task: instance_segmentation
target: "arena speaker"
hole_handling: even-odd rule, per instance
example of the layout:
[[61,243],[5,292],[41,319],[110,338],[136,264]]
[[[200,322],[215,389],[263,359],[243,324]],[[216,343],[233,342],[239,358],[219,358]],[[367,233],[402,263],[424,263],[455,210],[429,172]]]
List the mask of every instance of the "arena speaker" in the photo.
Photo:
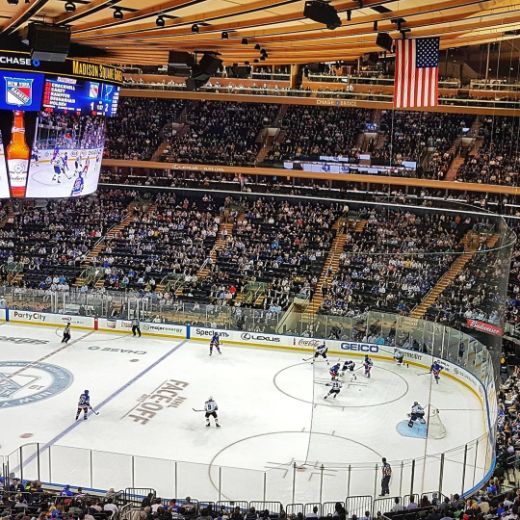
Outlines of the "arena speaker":
[[198,66],[201,72],[210,76],[214,75],[222,64],[223,61],[211,54],[205,53],[201,59]]
[[31,50],[31,56],[33,60],[38,60],[48,62],[65,62],[69,52],[71,35],[70,28],[34,22],[29,24],[28,29],[28,39]]
[[198,64],[193,67],[191,76],[186,79],[186,86],[188,90],[195,90],[205,85],[213,74],[214,75],[222,64],[222,60],[209,53],[205,53]]
[[242,66],[234,65],[232,68],[232,72],[234,77],[239,78],[246,78],[250,77],[251,73],[251,69],[252,70],[250,66]]
[[393,44],[393,40],[391,36],[387,33],[378,33],[376,40],[376,45],[380,47],[389,52],[392,52]]
[[194,55],[192,53],[186,52],[170,51],[168,59],[168,73],[175,76],[188,76],[191,74],[193,66],[195,66],[196,62]]
[[326,25],[328,29],[333,30],[341,26],[341,21],[335,8],[335,7],[322,0],[307,0],[305,3],[303,16],[312,20]]

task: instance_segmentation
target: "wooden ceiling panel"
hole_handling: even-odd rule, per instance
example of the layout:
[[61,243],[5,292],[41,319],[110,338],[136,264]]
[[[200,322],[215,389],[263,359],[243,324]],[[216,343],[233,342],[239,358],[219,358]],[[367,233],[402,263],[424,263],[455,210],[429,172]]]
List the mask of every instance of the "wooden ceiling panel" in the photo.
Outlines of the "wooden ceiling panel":
[[[140,64],[164,64],[169,50],[212,50],[219,52],[226,63],[252,61],[259,53],[254,48],[256,42],[268,50],[269,56],[264,63],[301,63],[339,59],[353,59],[378,49],[375,45],[377,31],[387,32],[395,39],[401,36],[393,19],[402,18],[409,37],[440,36],[442,48],[464,46],[469,44],[511,40],[519,36],[505,32],[520,30],[520,0],[437,0],[429,2],[422,0],[364,0],[362,8],[358,0],[332,0],[344,25],[332,32],[323,25],[303,17],[304,0],[74,0],[77,9],[72,13],[64,12],[65,0],[20,0],[18,5],[10,5],[0,0],[0,28],[6,35],[21,31],[29,21],[44,21],[70,25],[73,33],[73,41],[108,50],[111,54],[103,60],[107,62]],[[121,9],[124,18],[118,20],[113,16],[115,7]],[[156,20],[159,15],[164,15],[165,27],[157,27]],[[199,27],[199,33],[192,33],[192,26],[195,22]],[[229,39],[222,39],[222,31],[228,32]],[[347,21],[346,11],[351,11],[351,20]],[[382,5],[389,11],[373,9]],[[248,45],[241,44],[243,37],[248,39]]]

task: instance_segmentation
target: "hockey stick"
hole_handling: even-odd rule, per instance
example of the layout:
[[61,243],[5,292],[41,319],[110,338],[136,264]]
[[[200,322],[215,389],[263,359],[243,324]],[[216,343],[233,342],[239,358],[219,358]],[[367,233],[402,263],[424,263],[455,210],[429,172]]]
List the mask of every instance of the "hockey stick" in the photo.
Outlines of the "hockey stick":
[[99,412],[98,412],[91,407],[90,406],[90,410],[96,415],[99,415]]
[[313,356],[312,356],[308,358],[302,358],[302,361],[306,362],[311,360],[315,357]]
[[425,373],[421,373],[415,374],[418,376],[430,375],[432,373],[428,372],[423,372]]
[[205,412],[205,410],[203,409],[197,409],[193,408],[191,409],[195,412]]

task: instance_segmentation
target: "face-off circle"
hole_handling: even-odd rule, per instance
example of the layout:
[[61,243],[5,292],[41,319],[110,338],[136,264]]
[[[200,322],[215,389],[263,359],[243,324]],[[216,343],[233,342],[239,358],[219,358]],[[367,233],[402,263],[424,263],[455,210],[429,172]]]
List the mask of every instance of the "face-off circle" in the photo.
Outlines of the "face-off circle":
[[346,371],[344,376],[338,379],[343,383],[343,387],[336,399],[330,397],[326,400],[322,398],[328,393],[330,388],[329,384],[331,380],[328,370],[329,366],[324,363],[320,363],[313,366],[309,363],[300,363],[286,367],[276,373],[273,379],[273,383],[278,390],[287,396],[300,401],[318,406],[323,406],[341,408],[362,408],[380,406],[395,402],[406,396],[409,390],[409,384],[403,376],[379,365],[372,372],[371,379],[364,377],[360,362],[355,364],[357,369],[353,372]]

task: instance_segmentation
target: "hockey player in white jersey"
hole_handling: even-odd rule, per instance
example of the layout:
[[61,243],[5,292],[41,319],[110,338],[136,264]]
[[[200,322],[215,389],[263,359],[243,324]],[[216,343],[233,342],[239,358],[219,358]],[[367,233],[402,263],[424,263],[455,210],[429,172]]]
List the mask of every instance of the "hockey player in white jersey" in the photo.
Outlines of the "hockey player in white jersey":
[[210,417],[214,417],[216,427],[220,427],[217,414],[218,406],[211,396],[210,396],[208,400],[206,401],[204,406],[206,422],[206,427],[210,427]]
[[328,348],[325,343],[322,344],[317,346],[315,350],[314,358],[312,362],[313,363],[315,362],[317,358],[321,356],[329,365],[329,362],[327,356]]
[[402,365],[404,364],[403,359],[404,361],[404,353],[398,349],[396,348],[394,352],[394,358],[397,364],[398,365]]
[[324,396],[324,400],[325,399],[332,395],[334,399],[335,399],[340,392],[343,385],[342,384],[339,380],[336,379],[327,385],[331,387],[327,395]]
[[344,376],[347,371],[351,372],[352,380],[356,380],[357,378],[354,372],[355,364],[355,362],[350,360],[345,360],[341,369],[341,377],[345,377]]
[[412,407],[411,412],[409,415],[409,420],[408,425],[411,429],[413,426],[415,421],[417,421],[422,424],[425,424],[426,422],[424,418],[425,415],[425,411],[423,407],[416,401],[415,401]]

